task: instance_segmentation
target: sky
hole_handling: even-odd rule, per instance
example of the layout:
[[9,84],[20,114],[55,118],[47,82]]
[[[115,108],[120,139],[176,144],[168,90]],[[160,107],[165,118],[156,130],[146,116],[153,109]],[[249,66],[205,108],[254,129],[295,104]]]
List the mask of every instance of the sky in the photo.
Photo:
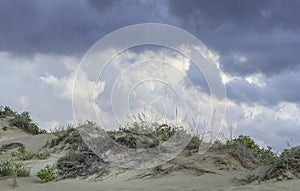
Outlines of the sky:
[[[81,101],[78,106],[86,118],[90,116],[89,112],[94,103],[90,98],[96,99],[97,105],[96,111],[104,120],[111,111],[109,100],[110,96],[105,94],[105,87],[111,87],[113,81],[91,81],[84,72],[77,69],[85,54],[98,40],[116,30],[131,25],[145,23],[157,23],[166,24],[181,28],[198,38],[213,54],[218,63],[227,96],[227,110],[224,131],[227,138],[226,127],[233,126],[234,135],[245,134],[251,136],[262,146],[270,145],[276,150],[300,144],[300,59],[299,55],[300,45],[300,2],[296,0],[254,0],[250,1],[232,0],[223,1],[211,0],[108,0],[56,0],[48,1],[26,0],[0,0],[0,105],[7,105],[18,111],[29,111],[41,128],[48,129],[74,122],[72,103],[72,92],[75,78],[80,81],[77,92]],[[116,77],[135,61],[159,58],[165,62],[175,63],[175,73],[164,65],[141,65],[128,73],[133,78],[121,81],[129,83],[135,78],[139,79],[141,76],[132,74],[141,74],[150,77],[155,70],[159,76],[178,84],[187,77],[191,79],[193,86],[184,84],[181,90],[185,95],[183,100],[188,102],[193,110],[193,99],[191,87],[200,89],[202,104],[208,103],[207,87],[203,81],[203,76],[195,71],[190,61],[181,55],[172,53],[167,49],[153,47],[148,50],[128,50],[111,63],[111,70]],[[149,86],[136,88],[136,93],[143,94],[140,99],[132,97],[131,107],[151,100],[148,95],[153,91],[153,84]],[[174,98],[163,103],[174,111]],[[156,85],[157,89],[167,92],[159,96],[168,95],[168,89],[160,89],[160,85]],[[86,91],[97,87],[96,95]],[[123,87],[127,84],[116,84]],[[119,92],[120,96],[127,91]]]

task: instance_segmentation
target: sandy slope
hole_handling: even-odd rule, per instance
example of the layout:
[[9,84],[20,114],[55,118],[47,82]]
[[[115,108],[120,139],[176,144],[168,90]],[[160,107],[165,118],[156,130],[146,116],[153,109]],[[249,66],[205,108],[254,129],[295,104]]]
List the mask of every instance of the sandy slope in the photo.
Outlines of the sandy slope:
[[19,138],[12,138],[8,140],[4,140],[0,141],[0,145],[2,145],[12,143],[22,143],[26,148],[27,149],[36,152],[42,149],[42,148],[46,143],[46,142],[52,138],[53,138],[53,135],[49,134],[40,134],[42,135],[38,135],[32,136],[34,135],[29,135]]
[[[19,129],[15,127],[10,126],[10,122],[8,122],[12,119],[9,117],[5,117],[7,118],[0,118],[0,144],[3,141],[19,138],[28,136],[28,134]],[[7,130],[3,130],[3,128],[7,128]]]

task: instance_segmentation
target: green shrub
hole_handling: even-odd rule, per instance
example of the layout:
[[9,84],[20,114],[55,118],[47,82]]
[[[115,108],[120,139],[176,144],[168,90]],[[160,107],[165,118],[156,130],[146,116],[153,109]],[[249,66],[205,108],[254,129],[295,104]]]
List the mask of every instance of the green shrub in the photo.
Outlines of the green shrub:
[[160,128],[156,128],[152,133],[152,135],[162,141],[167,141],[173,134],[174,136],[175,131],[179,129],[177,129],[167,125],[162,125],[160,126],[158,127]]
[[264,181],[273,179],[278,181],[296,179],[294,178],[299,178],[300,172],[300,147],[298,146],[299,147],[294,147],[287,149],[284,150],[281,155],[274,160],[259,171],[254,171],[245,178],[246,182],[249,183],[255,181]]
[[44,160],[46,159],[51,155],[47,152],[41,153],[37,153],[29,150],[27,150],[23,147],[20,147],[17,152],[13,152],[12,155],[12,157],[15,157],[19,159],[20,160],[30,160],[35,158],[37,159]]
[[3,107],[0,107],[0,118],[9,117],[13,117],[10,122],[11,124],[12,125],[18,127],[18,128],[23,130],[34,135],[38,134],[47,133],[47,131],[39,129],[37,125],[37,124],[34,123],[31,118],[29,112],[23,112],[20,114],[19,114],[16,112],[15,112],[7,106]]
[[38,172],[37,173],[37,177],[39,177],[42,181],[47,182],[54,180],[55,176],[54,178],[54,167],[49,165],[46,166],[46,167],[42,169]]
[[293,154],[300,149],[298,148],[300,147],[291,147],[293,148],[285,149],[284,149],[280,156],[282,158],[283,157],[287,157]]
[[50,155],[48,152],[44,152],[42,153],[38,153],[37,152],[36,157],[41,160],[46,160]]
[[66,155],[58,159],[56,166],[57,172],[61,179],[69,178],[84,177],[97,174],[99,176],[106,172],[106,168],[107,164],[100,158],[95,154],[89,150],[80,150],[78,151],[71,151]]
[[0,164],[0,176],[4,177],[11,176],[13,174],[14,170],[14,164],[10,161],[2,161]]
[[16,112],[13,111],[10,107],[6,106],[5,107],[1,107],[0,110],[0,118],[11,116],[16,116]]
[[62,157],[58,159],[57,164],[57,169],[72,169],[72,168],[85,162],[86,159],[86,155],[82,152],[76,151],[72,151],[67,154],[67,155]]
[[12,157],[16,157],[21,160],[30,160],[36,157],[37,157],[36,153],[32,151],[27,150],[23,147],[21,147],[17,150],[19,151],[15,153],[16,152],[12,153]]
[[130,148],[136,148],[136,137],[134,135],[130,134],[129,135],[123,136],[116,139],[116,142],[120,144],[124,145]]
[[178,127],[174,125],[170,124],[153,122],[151,121],[147,121],[144,114],[139,114],[136,118],[133,114],[133,116],[137,120],[131,123],[128,123],[124,126],[119,127],[118,131],[112,131],[108,132],[109,136],[113,139],[118,143],[127,147],[137,149],[145,149],[157,147],[161,143],[168,141],[172,136],[179,135],[188,135],[188,134],[183,127]]
[[15,172],[18,178],[19,177],[26,177],[30,175],[30,170],[28,168],[24,167],[23,163],[14,163],[15,168]]
[[227,145],[236,144],[242,145],[246,148],[257,158],[264,161],[268,161],[276,158],[276,156],[272,150],[272,148],[270,147],[264,148],[260,148],[258,144],[251,138],[248,136],[241,135],[237,138],[233,139],[230,143],[228,141]]
[[51,132],[51,133],[56,136],[55,138],[50,141],[50,142],[46,143],[48,146],[48,143],[50,147],[53,147],[57,145],[61,142],[65,140],[69,135],[73,130],[74,132],[74,127],[72,125],[68,125],[67,128],[59,127],[61,128],[55,129]]
[[46,131],[44,130],[40,130],[37,125],[37,124],[33,123],[31,118],[29,112],[22,112],[21,114],[17,114],[11,121],[11,125],[13,125],[25,131],[34,135],[40,134],[42,133],[46,133]]
[[11,176],[15,174],[16,174],[17,177],[24,177],[29,176],[30,172],[31,171],[22,164],[23,163],[18,163],[10,161],[2,161],[0,164],[0,177],[4,177]]

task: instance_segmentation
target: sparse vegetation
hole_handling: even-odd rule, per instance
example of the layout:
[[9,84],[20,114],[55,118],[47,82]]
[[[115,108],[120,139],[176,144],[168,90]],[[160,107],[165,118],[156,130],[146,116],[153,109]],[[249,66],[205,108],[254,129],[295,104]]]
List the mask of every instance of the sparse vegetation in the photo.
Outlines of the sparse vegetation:
[[57,145],[61,142],[65,140],[70,134],[70,133],[74,131],[76,129],[71,125],[70,124],[65,128],[61,127],[53,130],[52,131],[51,133],[57,137],[53,139],[49,142],[46,144],[49,144],[50,147],[53,147]]
[[29,112],[23,112],[20,114],[16,114],[14,118],[11,120],[11,124],[19,128],[20,129],[24,130],[24,131],[34,135],[45,133],[47,132],[44,130],[40,130],[37,125],[37,124],[34,123],[31,118]]
[[227,142],[227,145],[234,145],[238,144],[243,146],[250,151],[253,156],[259,160],[263,162],[269,162],[275,159],[276,157],[275,153],[273,152],[271,147],[267,147],[267,149],[263,148],[260,148],[260,147],[253,139],[248,136],[240,135],[239,137],[234,139],[230,142]]
[[[243,169],[245,168],[253,170],[243,181],[248,183],[255,181],[263,181],[272,179],[279,180],[287,180],[300,177],[300,147],[285,148],[279,157],[273,152],[271,147],[263,148],[258,145],[250,136],[241,135],[225,143],[217,140],[208,151],[213,152],[217,151],[221,155],[217,157],[214,164],[221,164],[223,169]],[[66,127],[60,127],[50,132],[56,137],[46,143],[48,147],[55,147],[53,150],[62,148],[70,152],[57,160],[56,166],[52,166],[48,165],[35,175],[45,182],[54,180],[55,176],[59,179],[82,177],[93,175],[100,177],[106,173],[109,165],[86,146],[78,131],[71,124]],[[107,131],[108,135],[118,143],[133,149],[143,149],[154,148],[167,141],[178,132],[185,132],[183,127],[177,127],[170,124],[147,121],[145,115],[139,113],[132,122],[120,127],[117,131]],[[12,125],[32,134],[44,133],[33,123],[28,112],[24,112],[20,114],[13,111],[8,107],[2,107],[0,111],[0,118],[6,117],[10,117]],[[29,176],[30,169],[26,168],[23,164],[10,160],[0,162],[0,177],[11,177],[13,187],[18,186],[17,177],[22,177]],[[9,150],[18,148],[17,152],[12,153],[13,160],[17,160],[46,159],[50,154],[46,152],[42,153],[38,153],[28,150],[20,143],[11,143],[1,146],[0,152],[5,152]],[[153,168],[153,175],[167,174],[173,171],[182,170],[195,171],[196,175],[204,173],[201,168],[180,165],[176,163],[176,159],[168,162],[166,166],[161,166]],[[193,137],[185,149],[182,156],[191,156],[194,151],[197,151],[201,143],[206,144],[198,137]],[[95,127],[95,123],[88,121],[87,126]],[[222,156],[222,152],[227,154]],[[9,129],[5,126],[5,130]]]
[[271,163],[277,159],[277,155],[272,151],[271,147],[263,148],[260,147],[253,139],[248,136],[242,135],[240,135],[240,136],[236,138],[226,142],[225,144],[221,142],[217,141],[213,144],[209,150],[210,151],[219,151],[230,155],[234,158],[240,163],[243,168],[245,168],[253,170],[259,167],[260,166],[266,165]]
[[[20,114],[12,110],[10,107],[6,106],[4,107],[0,107],[0,118],[10,117],[11,118],[10,121],[11,125],[23,130],[24,131],[34,135],[45,133],[48,133],[44,130],[39,129],[39,128],[36,123],[33,122],[28,111],[27,113],[26,111],[21,113]],[[7,130],[7,127],[6,127],[2,130]]]
[[38,153],[37,152],[36,157],[41,160],[46,160],[50,155],[48,152],[44,152],[42,153]]
[[291,155],[296,152],[297,152],[298,149],[299,151],[299,147],[292,147],[290,148],[284,149],[280,156],[281,158],[290,156]]
[[62,157],[58,159],[56,167],[58,171],[58,175],[63,179],[68,178],[85,177],[89,175],[98,174],[99,178],[104,172],[105,174],[105,168],[107,165],[104,161],[92,152],[87,150],[82,150],[80,151],[70,151],[67,155]]
[[24,177],[29,176],[30,170],[23,165],[23,164],[18,162],[14,162],[10,160],[8,161],[4,161],[0,162],[0,177],[9,177],[15,174],[16,174],[17,177]]
[[27,150],[23,147],[20,147],[17,152],[12,153],[12,157],[16,157],[21,160],[30,160],[34,158],[35,156],[36,158],[36,153],[32,151]]
[[15,116],[16,115],[16,111],[15,113],[11,108],[7,106],[3,107],[1,105],[0,110],[0,118],[12,116]]
[[20,146],[17,152],[13,152],[12,155],[13,158],[16,158],[20,160],[28,160],[37,159],[44,160],[51,155],[47,152],[40,153],[36,153],[36,152],[25,149],[26,148],[22,146],[21,148]]
[[299,178],[300,170],[300,147],[294,147],[294,148],[287,150],[280,155],[281,156],[275,159],[277,160],[272,161],[270,164],[261,166],[255,171],[247,176],[244,181],[248,183],[255,181],[263,181],[273,179],[277,180],[277,181],[294,179],[295,178]]
[[132,115],[133,121],[126,124],[126,125],[122,126],[116,131],[107,133],[115,140],[120,144],[126,146],[130,148],[139,149],[143,149],[152,148],[158,146],[159,144],[168,140],[177,132],[181,131],[184,132],[183,127],[177,127],[170,124],[154,122],[147,120],[145,114],[141,113],[137,115]]
[[51,181],[55,179],[54,174],[54,167],[49,165],[46,166],[46,167],[37,172],[37,177],[41,179],[42,181],[47,182]]

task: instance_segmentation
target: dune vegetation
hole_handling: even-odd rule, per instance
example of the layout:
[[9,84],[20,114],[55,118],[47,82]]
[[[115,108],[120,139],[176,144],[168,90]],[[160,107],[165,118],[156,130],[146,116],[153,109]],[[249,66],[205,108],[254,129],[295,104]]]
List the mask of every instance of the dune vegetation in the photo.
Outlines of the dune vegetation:
[[[162,165],[150,168],[146,171],[136,175],[133,179],[137,178],[165,176],[179,172],[183,172],[197,176],[207,173],[219,173],[219,171],[248,171],[241,177],[234,179],[242,184],[248,184],[254,182],[260,182],[272,180],[277,181],[296,179],[300,178],[300,147],[287,148],[279,155],[274,152],[271,147],[263,148],[256,143],[251,137],[245,135],[241,135],[231,140],[223,141],[215,141],[206,154],[198,155],[198,147],[206,143],[198,137],[193,137],[187,146],[178,156]],[[78,178],[88,178],[93,176],[95,180],[100,180],[115,171],[114,166],[97,155],[86,145],[79,132],[80,128],[99,129],[96,123],[89,121],[77,127],[71,126],[57,128],[48,133],[40,129],[32,120],[28,112],[17,113],[8,107],[2,107],[0,111],[0,119],[9,119],[10,126],[15,127],[31,135],[37,136],[46,133],[51,136],[38,152],[29,150],[22,144],[17,142],[9,143],[0,145],[0,155],[11,151],[10,160],[2,160],[0,164],[0,177],[12,177],[16,182],[16,177],[22,177],[29,176],[30,169],[19,161],[34,160],[44,160],[53,159],[52,155],[59,155],[60,157],[55,159],[55,163],[46,165],[37,172],[36,176],[44,182],[55,180]],[[156,122],[147,122],[144,120],[136,120],[125,125],[114,131],[106,131],[101,129],[109,138],[118,144],[133,149],[151,149],[163,144],[171,138],[175,133],[184,131],[182,127],[177,127],[170,124],[160,124]],[[214,166],[213,170],[207,168],[206,164],[208,161]],[[1,131],[7,131],[10,127],[4,126]],[[129,169],[123,169],[122,172]]]

